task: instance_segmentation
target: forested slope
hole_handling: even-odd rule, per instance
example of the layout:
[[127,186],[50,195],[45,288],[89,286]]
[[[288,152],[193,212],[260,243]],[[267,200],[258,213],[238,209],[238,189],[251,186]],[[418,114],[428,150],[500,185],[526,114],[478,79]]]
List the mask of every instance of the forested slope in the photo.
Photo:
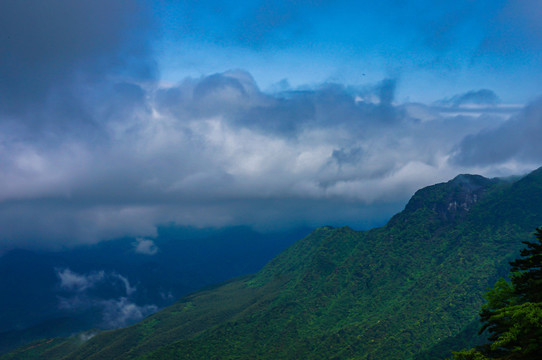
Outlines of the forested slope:
[[[489,179],[474,175],[461,175],[448,182],[421,189],[412,198],[403,211],[392,218],[386,226],[363,232],[342,228],[322,227],[293,245],[265,266],[259,273],[196,293],[133,326],[121,330],[102,332],[84,343],[75,337],[63,341],[57,340],[41,350],[40,355],[52,359],[281,359],[431,359],[449,355],[448,350],[472,346],[476,340],[478,312],[484,301],[482,295],[499,277],[507,274],[509,261],[517,257],[522,240],[528,240],[536,227],[542,225],[542,170],[540,169],[514,182]],[[5,357],[31,355],[24,349]]]

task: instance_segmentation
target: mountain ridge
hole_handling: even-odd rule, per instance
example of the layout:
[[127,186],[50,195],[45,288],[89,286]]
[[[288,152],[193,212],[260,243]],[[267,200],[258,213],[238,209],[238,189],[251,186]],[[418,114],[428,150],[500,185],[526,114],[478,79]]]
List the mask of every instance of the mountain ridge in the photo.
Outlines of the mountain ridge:
[[124,329],[100,333],[74,350],[73,339],[62,342],[49,349],[62,353],[61,359],[161,359],[165,358],[284,359],[310,358],[317,359],[427,359],[447,356],[447,344],[453,342],[453,348],[470,347],[477,341],[472,337],[485,290],[508,271],[508,261],[516,256],[524,239],[529,239],[533,230],[542,223],[542,209],[537,205],[542,203],[542,168],[513,182],[462,174],[448,182],[429,186],[416,192],[403,211],[396,215],[383,227],[359,232],[346,227],[337,228],[321,227],[288,248],[254,275],[229,282],[219,287],[195,293],[135,325]]

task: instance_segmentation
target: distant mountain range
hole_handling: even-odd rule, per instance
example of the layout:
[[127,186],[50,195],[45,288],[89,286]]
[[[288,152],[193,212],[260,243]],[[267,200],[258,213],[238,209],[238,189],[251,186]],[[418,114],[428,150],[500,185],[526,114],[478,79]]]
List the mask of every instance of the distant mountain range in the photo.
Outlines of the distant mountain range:
[[508,262],[516,257],[523,246],[521,240],[530,240],[536,227],[542,225],[542,168],[518,179],[489,179],[475,175],[460,175],[448,182],[424,188],[416,192],[403,211],[393,217],[386,226],[368,231],[355,231],[349,228],[321,227],[277,256],[255,275],[246,276],[195,293],[127,328],[95,333],[91,331],[67,338],[44,339],[22,347],[0,359],[325,359],[437,359],[449,355],[449,351],[473,346],[482,339],[477,336],[479,310],[484,301],[482,295],[499,277],[508,275]]
[[309,233],[311,229],[303,228],[273,233],[260,233],[246,227],[232,227],[220,229],[200,229],[171,226],[161,226],[155,238],[140,239],[130,238],[118,239],[95,244],[54,251],[11,250],[0,257],[0,354],[26,342],[46,337],[66,336],[91,328],[111,329],[129,325],[158,310],[173,303],[178,299],[203,287],[218,283],[233,277],[256,272],[267,262],[295,241]]

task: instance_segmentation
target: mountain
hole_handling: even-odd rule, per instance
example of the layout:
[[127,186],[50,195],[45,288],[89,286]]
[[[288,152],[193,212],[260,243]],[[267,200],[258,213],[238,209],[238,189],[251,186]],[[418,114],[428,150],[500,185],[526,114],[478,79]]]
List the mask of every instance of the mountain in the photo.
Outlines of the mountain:
[[45,337],[67,336],[91,328],[111,329],[129,325],[138,321],[147,315],[173,303],[178,299],[203,287],[218,283],[233,277],[255,272],[276,255],[310,231],[302,228],[272,233],[261,233],[246,227],[233,227],[218,229],[199,229],[171,226],[161,226],[155,238],[143,239],[123,238],[92,245],[88,245],[54,251],[13,249],[0,256],[0,343],[0,353],[8,351],[19,345]]
[[534,229],[542,223],[542,168],[516,180],[489,179],[474,175],[461,175],[448,182],[428,187],[416,192],[403,211],[393,217],[386,226],[368,231],[355,231],[349,228],[321,227],[291,246],[254,275],[235,279],[216,287],[196,292],[131,327],[61,339],[46,339],[19,349],[0,359],[41,358],[55,359],[254,359],[433,359],[449,355],[449,350],[470,347],[483,340],[477,337],[478,310],[484,301],[482,294],[509,270],[508,261],[516,258],[524,240],[531,240]]

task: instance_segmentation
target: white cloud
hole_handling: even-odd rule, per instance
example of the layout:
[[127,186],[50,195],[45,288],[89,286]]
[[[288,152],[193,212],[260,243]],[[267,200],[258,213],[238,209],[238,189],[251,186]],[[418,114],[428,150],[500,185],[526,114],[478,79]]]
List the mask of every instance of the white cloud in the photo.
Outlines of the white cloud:
[[103,322],[106,327],[111,328],[116,328],[125,326],[132,324],[159,310],[156,305],[146,305],[140,306],[130,301],[125,297],[117,299],[104,300],[98,303],[103,309]]
[[127,297],[131,295],[138,289],[134,286],[131,286],[129,280],[122,275],[115,272],[95,271],[85,274],[79,274],[67,268],[63,269],[55,269],[60,282],[60,289],[78,293],[83,293],[88,290],[103,284],[111,284],[120,283]]
[[132,244],[135,246],[135,252],[138,253],[148,255],[153,255],[157,253],[158,252],[158,248],[152,240],[148,239],[141,238],[137,238],[136,240],[137,241]]
[[99,334],[97,333],[99,332],[90,330],[90,331],[83,332],[78,335],[78,337],[81,342],[85,342],[91,339],[96,335]]
[[[138,289],[131,285],[128,279],[122,275],[115,272],[95,271],[85,274],[79,274],[67,268],[65,269],[57,269],[57,275],[60,281],[60,288],[66,292],[58,296],[58,306],[62,309],[79,312],[91,311],[101,317],[102,326],[106,328],[115,328],[129,325],[140,320],[146,316],[157,311],[158,307],[154,305],[137,305],[132,297]],[[90,333],[85,336],[87,340],[94,335]]]
[[95,272],[85,275],[78,274],[67,268],[61,270],[57,269],[57,275],[60,280],[60,287],[67,290],[78,292],[82,292],[94,286],[103,280],[105,275],[104,271]]

